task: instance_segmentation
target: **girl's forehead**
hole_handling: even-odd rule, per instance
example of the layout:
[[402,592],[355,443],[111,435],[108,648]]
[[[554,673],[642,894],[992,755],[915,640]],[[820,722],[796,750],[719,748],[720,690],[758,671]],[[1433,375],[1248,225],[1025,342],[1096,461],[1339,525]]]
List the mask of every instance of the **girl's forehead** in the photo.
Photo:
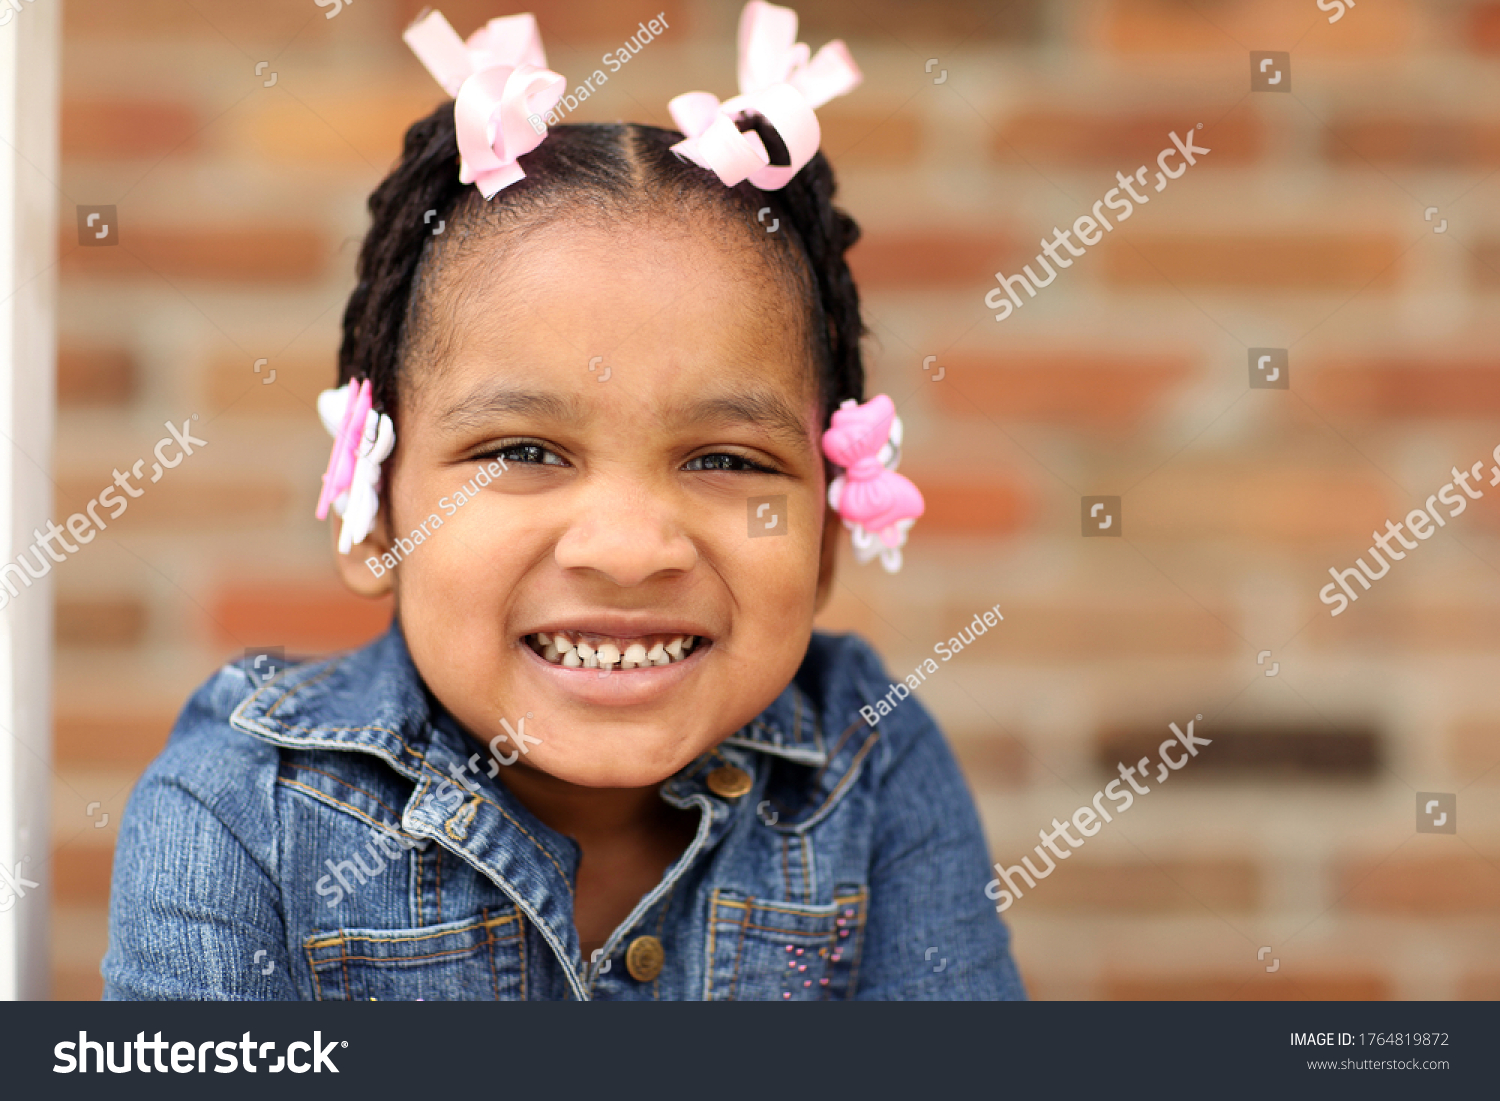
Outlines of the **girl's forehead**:
[[[817,390],[814,362],[807,337],[809,303],[797,280],[783,277],[760,250],[728,233],[691,232],[679,224],[624,223],[616,228],[560,221],[543,225],[498,249],[455,256],[424,310],[408,367],[417,404],[435,415],[493,384],[573,391],[593,385],[649,386],[659,400],[681,405],[685,397],[729,383],[732,390],[779,392],[785,403],[800,410]],[[754,386],[734,386],[736,378]]]

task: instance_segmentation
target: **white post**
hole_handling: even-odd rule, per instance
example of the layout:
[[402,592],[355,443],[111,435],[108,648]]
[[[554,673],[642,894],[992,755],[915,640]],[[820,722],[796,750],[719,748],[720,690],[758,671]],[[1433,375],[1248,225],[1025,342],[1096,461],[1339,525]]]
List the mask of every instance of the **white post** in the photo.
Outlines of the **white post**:
[[[52,454],[54,417],[56,240],[59,225],[58,108],[62,0],[37,0],[19,5],[3,4],[11,16],[0,29],[0,434],[0,568],[32,545],[34,529],[45,527],[52,507]],[[0,999],[44,999],[49,991],[48,923],[51,887],[50,850],[52,587],[50,573],[10,598],[0,616],[0,909]]]

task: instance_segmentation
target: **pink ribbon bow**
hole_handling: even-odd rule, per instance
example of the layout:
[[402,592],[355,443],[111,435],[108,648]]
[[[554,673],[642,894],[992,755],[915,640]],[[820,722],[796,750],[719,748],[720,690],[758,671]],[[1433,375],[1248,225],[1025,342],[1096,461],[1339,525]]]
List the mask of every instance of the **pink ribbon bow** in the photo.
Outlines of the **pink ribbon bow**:
[[432,11],[408,27],[402,37],[441,86],[455,98],[455,125],[461,157],[460,181],[475,184],[486,199],[526,176],[516,158],[535,149],[546,135],[545,124],[539,129],[528,119],[543,116],[557,104],[565,90],[566,78],[546,68],[546,59],[534,17],[528,13],[493,19],[463,41],[440,12]]
[[330,506],[351,487],[358,454],[358,449],[367,415],[372,408],[371,384],[367,378],[349,393],[342,418],[331,454],[315,516],[320,520],[326,519]]
[[[757,0],[750,0],[742,11],[738,34],[740,95],[722,103],[709,92],[689,92],[676,97],[668,103],[672,117],[686,138],[672,147],[681,156],[716,173],[727,187],[747,179],[762,190],[782,189],[818,150],[821,135],[814,109],[860,85],[863,77],[841,39],[827,43],[810,59],[808,45],[796,42],[798,16],[793,10]],[[759,113],[773,126],[788,150],[789,165],[774,166],[758,134],[740,132],[733,120],[745,113]]]
[[829,460],[845,470],[830,488],[830,503],[853,531],[856,551],[870,551],[860,556],[862,561],[874,555],[873,538],[878,537],[888,550],[881,555],[888,571],[900,568],[900,549],[913,522],[924,513],[925,504],[921,493],[910,480],[885,466],[880,453],[892,437],[892,426],[896,418],[894,402],[882,393],[861,406],[850,400],[832,414],[830,428],[822,435],[822,450]]

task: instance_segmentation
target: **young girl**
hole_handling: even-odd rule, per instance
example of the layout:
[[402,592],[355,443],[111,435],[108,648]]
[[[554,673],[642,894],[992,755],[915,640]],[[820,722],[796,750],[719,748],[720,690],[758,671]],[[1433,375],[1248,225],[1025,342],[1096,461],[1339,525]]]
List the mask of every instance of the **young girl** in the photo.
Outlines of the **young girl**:
[[1024,997],[992,900],[986,845],[971,799],[939,730],[914,696],[871,727],[860,711],[889,693],[891,678],[865,642],[811,630],[831,587],[838,538],[850,527],[862,552],[894,566],[921,495],[881,463],[897,445],[888,397],[864,405],[858,296],[844,258],[859,230],[832,202],[834,178],[817,145],[815,107],[859,81],[841,43],[809,59],[788,10],[753,2],[741,22],[741,99],[688,94],[671,105],[684,134],[635,124],[546,126],[563,81],[547,69],[529,15],[494,21],[464,44],[434,15],[407,32],[419,55],[457,98],[410,128],[400,163],[369,199],[372,219],[344,323],[339,389],[319,403],[336,443],[319,510],[341,510],[339,568],[361,595],[396,594],[391,630],[365,649],[265,675],[248,661],[225,667],[195,695],[128,806],[115,863],[105,997],[123,999],[988,999]]

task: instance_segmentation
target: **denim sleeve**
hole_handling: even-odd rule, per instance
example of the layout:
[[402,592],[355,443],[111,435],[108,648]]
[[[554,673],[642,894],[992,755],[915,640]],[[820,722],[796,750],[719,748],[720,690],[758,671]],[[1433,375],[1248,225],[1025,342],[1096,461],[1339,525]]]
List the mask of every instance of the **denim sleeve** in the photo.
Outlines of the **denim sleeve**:
[[857,1000],[1021,1000],[1027,996],[1009,951],[1009,933],[983,888],[993,876],[984,834],[973,801],[951,751],[930,715],[912,694],[878,725],[885,747],[878,787],[867,934],[868,949],[858,974]]
[[225,670],[188,704],[164,753],[152,764],[128,802],[116,849],[110,902],[109,947],[102,966],[105,1000],[292,1000],[298,997],[290,972],[278,885],[273,874],[275,826],[272,792],[277,751],[229,728],[223,696],[245,677],[237,670]]

